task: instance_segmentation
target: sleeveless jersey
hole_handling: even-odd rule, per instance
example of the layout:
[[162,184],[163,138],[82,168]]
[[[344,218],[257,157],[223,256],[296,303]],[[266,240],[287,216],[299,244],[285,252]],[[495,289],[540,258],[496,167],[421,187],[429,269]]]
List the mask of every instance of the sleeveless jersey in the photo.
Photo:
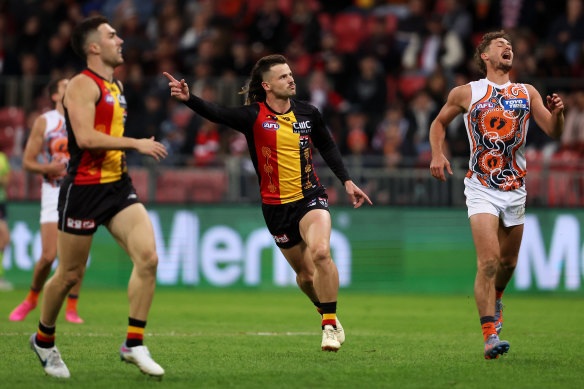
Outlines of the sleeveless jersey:
[[[108,183],[120,180],[127,172],[125,152],[120,150],[87,150],[79,148],[70,122],[67,109],[65,107],[65,114],[69,140],[69,151],[71,156],[68,173],[73,179],[74,184],[81,185]],[[126,101],[116,80],[109,82],[87,68],[81,73],[95,81],[100,90],[100,96],[95,105],[95,117],[93,125],[94,130],[111,136],[122,137],[124,133],[124,127],[127,113],[126,108]]]
[[524,149],[530,115],[530,99],[527,89],[524,84],[507,83],[503,85],[498,85],[484,79],[470,83],[472,94],[470,105],[464,119],[471,150],[468,177],[474,177],[485,186],[506,191],[514,190],[523,187],[526,173],[526,163]]
[[[65,118],[58,110],[51,110],[42,115],[46,121],[46,125],[43,137],[44,139],[42,151],[43,160],[47,164],[54,160],[67,163],[69,160],[67,132],[65,122]],[[56,177],[45,175],[43,175],[43,181],[55,187],[59,186],[63,177]]]

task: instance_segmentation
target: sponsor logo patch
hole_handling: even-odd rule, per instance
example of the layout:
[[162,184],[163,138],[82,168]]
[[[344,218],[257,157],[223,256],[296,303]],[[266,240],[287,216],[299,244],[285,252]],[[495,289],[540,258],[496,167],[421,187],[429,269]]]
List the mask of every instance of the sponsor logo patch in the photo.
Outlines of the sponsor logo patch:
[[317,198],[313,199],[305,206],[310,207],[314,207],[316,204],[317,199],[315,199]]
[[107,104],[112,105],[116,104],[115,103],[115,98],[110,94],[106,94],[104,98],[104,100]]
[[495,107],[495,104],[491,102],[483,102],[478,104],[477,103],[476,109],[481,110],[486,110],[491,109]]
[[294,133],[307,134],[311,133],[311,128],[312,126],[311,121],[307,120],[308,121],[296,122],[292,123]]
[[280,127],[278,123],[270,121],[267,121],[262,124],[262,127],[267,130],[278,130]]
[[507,100],[503,100],[504,109],[507,110],[526,110],[528,107],[527,99],[505,99]]
[[95,222],[93,219],[87,220],[74,219],[69,217],[67,219],[67,227],[72,229],[79,230],[87,230],[95,228]]
[[328,207],[328,199],[320,197],[318,197],[318,200],[321,205],[325,207]]
[[273,237],[276,243],[286,243],[290,241],[289,236],[288,238],[287,234],[283,234],[281,235],[273,235]]

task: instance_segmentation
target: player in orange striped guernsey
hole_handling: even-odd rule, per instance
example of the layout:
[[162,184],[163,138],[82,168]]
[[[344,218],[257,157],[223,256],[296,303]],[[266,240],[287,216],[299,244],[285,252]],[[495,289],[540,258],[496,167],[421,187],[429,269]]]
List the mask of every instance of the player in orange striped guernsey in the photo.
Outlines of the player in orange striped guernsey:
[[72,36],[72,47],[87,63],[87,70],[72,78],[66,90],[63,102],[67,125],[70,160],[67,174],[61,186],[58,204],[59,219],[57,241],[59,264],[55,273],[45,285],[38,332],[31,336],[30,342],[46,373],[54,377],[69,378],[70,373],[55,345],[55,324],[62,302],[72,286],[80,280],[93,237],[99,225],[104,225],[132,259],[134,265],[128,287],[130,309],[127,337],[120,350],[121,360],[137,365],[142,372],[155,376],[162,376],[165,370],[155,362],[143,342],[144,329],[154,293],[158,259],[155,246],[153,228],[144,206],[139,202],[126,168],[124,150],[131,149],[159,160],[167,155],[165,147],[152,139],[136,139],[123,137],[126,108],[122,84],[113,78],[114,69],[123,63],[122,40],[104,17],[98,16],[87,19],[76,26]]
[[209,103],[191,94],[185,80],[178,81],[165,72],[173,96],[210,121],[225,124],[243,133],[246,137],[250,153],[259,181],[262,200],[262,210],[268,228],[280,250],[297,274],[297,282],[302,291],[310,298],[322,315],[322,350],[338,351],[346,336],[336,317],[336,310],[339,281],[338,271],[331,257],[330,248],[331,221],[328,209],[328,199],[324,187],[320,184],[312,163],[311,143],[318,149],[326,162],[343,184],[355,208],[359,207],[366,201],[371,204],[367,195],[352,182],[345,168],[339,151],[325,126],[318,110],[309,104],[292,99],[296,92],[294,79],[285,58],[280,55],[270,55],[260,59],[253,68],[248,89],[248,101],[244,107],[228,108]]
[[[25,319],[29,312],[36,307],[40,292],[51,271],[51,267],[57,255],[57,233],[58,216],[57,205],[60,185],[66,173],[69,156],[67,145],[67,132],[62,101],[69,79],[64,78],[53,80],[48,86],[49,96],[55,104],[55,108],[39,116],[34,123],[24,151],[23,160],[23,167],[30,172],[43,174],[40,221],[42,253],[34,268],[32,281],[30,290],[25,300],[10,313],[9,320],[14,321],[21,321]],[[77,301],[81,285],[81,281],[72,288],[68,298],[65,319],[70,322],[83,323],[77,312]],[[44,164],[38,161],[39,155],[43,156]]]
[[444,169],[453,174],[449,162],[444,154],[445,127],[459,114],[463,114],[471,149],[469,170],[464,181],[466,201],[477,257],[477,272],[475,282],[475,297],[485,342],[484,355],[485,359],[495,359],[509,350],[509,343],[498,338],[503,322],[501,297],[513,274],[516,265],[523,232],[526,193],[525,186],[526,165],[524,148],[529,120],[532,115],[539,126],[549,137],[559,138],[564,128],[563,103],[557,93],[546,97],[547,109],[538,91],[529,84],[511,83],[509,73],[512,67],[513,53],[509,37],[504,31],[485,34],[476,50],[475,59],[486,78],[454,88],[450,93],[444,106],[430,128],[430,141],[432,149],[431,174],[442,182],[446,180]]

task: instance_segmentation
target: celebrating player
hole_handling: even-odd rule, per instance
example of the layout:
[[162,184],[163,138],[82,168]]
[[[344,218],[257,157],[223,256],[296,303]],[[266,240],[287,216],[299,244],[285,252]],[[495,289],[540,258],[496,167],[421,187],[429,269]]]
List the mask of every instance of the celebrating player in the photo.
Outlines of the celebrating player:
[[476,50],[475,58],[486,78],[453,89],[430,129],[430,139],[432,154],[430,169],[433,176],[442,181],[446,180],[444,168],[452,175],[450,164],[443,152],[446,126],[459,114],[463,113],[471,149],[469,170],[464,181],[466,201],[477,257],[477,272],[475,282],[475,297],[484,337],[484,358],[495,359],[509,350],[509,342],[498,339],[503,323],[501,298],[516,266],[523,230],[526,195],[525,185],[526,165],[524,148],[529,120],[531,116],[547,135],[558,139],[564,128],[563,103],[559,95],[546,96],[547,108],[537,90],[531,85],[510,82],[509,73],[512,67],[513,53],[509,38],[504,31],[485,34]]
[[371,204],[367,195],[352,182],[345,168],[339,151],[323,122],[321,115],[316,108],[306,103],[292,99],[296,94],[296,87],[293,76],[285,57],[278,55],[269,55],[258,60],[251,73],[246,106],[234,108],[221,107],[190,94],[188,84],[183,80],[179,81],[167,73],[163,73],[170,81],[171,95],[208,120],[227,125],[245,134],[251,156],[259,181],[262,200],[262,211],[268,228],[280,250],[296,273],[298,286],[311,300],[322,315],[322,350],[338,351],[344,341],[345,334],[336,317],[337,299],[339,284],[338,272],[330,253],[331,222],[328,205],[328,197],[314,170],[310,144],[314,142],[327,164],[343,184],[355,208],[359,207],[366,201]]

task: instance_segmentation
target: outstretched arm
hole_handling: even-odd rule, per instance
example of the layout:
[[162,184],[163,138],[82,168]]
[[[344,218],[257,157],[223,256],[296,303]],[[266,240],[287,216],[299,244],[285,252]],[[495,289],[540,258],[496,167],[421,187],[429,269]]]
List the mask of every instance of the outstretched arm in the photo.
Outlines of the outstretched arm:
[[537,90],[531,85],[526,85],[531,99],[531,111],[536,122],[547,135],[553,138],[559,138],[563,132],[564,128],[564,105],[562,99],[555,93],[550,96],[546,96],[547,108],[544,104],[541,96]]
[[171,92],[171,96],[182,102],[194,111],[206,119],[213,122],[225,125],[244,133],[251,130],[258,113],[255,107],[247,106],[232,108],[224,107],[219,105],[202,99],[190,93],[188,85],[183,78],[179,81],[167,72],[162,73],[169,81],[169,85]]
[[471,98],[471,90],[469,85],[464,85],[454,88],[450,93],[446,103],[442,108],[435,120],[431,123],[429,134],[430,142],[432,153],[432,158],[430,166],[430,170],[433,177],[442,181],[446,181],[446,177],[444,171],[445,168],[451,176],[453,173],[449,161],[445,156],[442,147],[445,140],[446,128],[455,117],[459,114],[465,112]]

